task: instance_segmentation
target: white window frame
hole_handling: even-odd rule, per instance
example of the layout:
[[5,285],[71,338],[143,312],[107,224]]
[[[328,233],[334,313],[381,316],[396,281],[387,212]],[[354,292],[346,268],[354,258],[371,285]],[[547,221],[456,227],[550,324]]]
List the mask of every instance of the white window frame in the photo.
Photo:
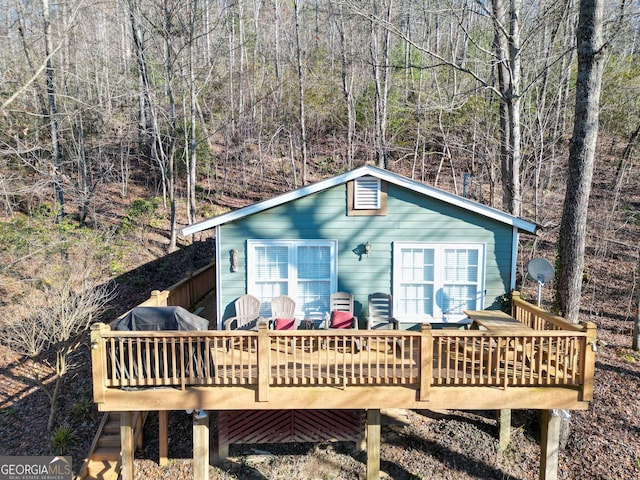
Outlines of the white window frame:
[[354,180],[354,197],[353,208],[357,210],[378,210],[381,206],[381,180],[375,177],[369,176],[364,176]]
[[[486,248],[485,243],[409,242],[394,242],[393,249],[393,284],[394,312],[400,320],[440,323],[457,323],[462,321],[467,317],[461,312],[443,312],[441,306],[441,291],[445,283],[444,274],[444,249],[455,249],[476,250],[478,254],[478,261],[477,276],[475,284],[477,285],[475,306],[471,309],[478,310],[484,309],[484,303]],[[434,294],[433,305],[433,315],[424,314],[409,314],[403,313],[400,294],[402,283],[411,283],[402,281],[402,275],[401,252],[407,249],[434,249],[434,267],[433,290]]]
[[329,303],[329,293],[336,291],[337,285],[337,240],[307,239],[278,240],[268,239],[249,239],[247,243],[247,281],[248,293],[255,295],[262,301],[261,312],[269,309],[268,301],[262,298],[257,294],[259,290],[257,285],[255,268],[257,264],[255,253],[257,247],[286,247],[288,251],[288,258],[287,295],[296,300],[296,318],[308,318],[323,317],[328,311],[303,311],[303,305],[298,300],[298,247],[318,246],[329,247],[331,261],[330,265],[329,292],[326,301],[327,307]]

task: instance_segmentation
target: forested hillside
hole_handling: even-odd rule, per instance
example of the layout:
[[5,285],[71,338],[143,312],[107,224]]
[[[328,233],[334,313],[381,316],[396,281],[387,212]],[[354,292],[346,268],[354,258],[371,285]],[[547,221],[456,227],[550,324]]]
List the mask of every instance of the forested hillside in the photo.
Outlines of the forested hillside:
[[[526,262],[537,255],[554,261],[565,187],[576,92],[578,0],[492,1],[471,0],[369,1],[237,0],[233,2],[158,0],[75,0],[67,2],[0,0],[0,320],[4,339],[0,348],[0,454],[40,454],[64,447],[80,460],[97,419],[90,395],[86,344],[75,339],[95,318],[110,318],[212,258],[208,238],[181,238],[177,233],[183,225],[370,163],[533,220],[544,228],[537,239],[524,239],[520,249],[520,288],[532,299],[535,287],[526,277]],[[586,263],[580,319],[597,322],[602,340],[593,411],[577,413],[561,459],[562,478],[634,478],[640,471],[639,356],[629,348],[636,305],[640,195],[637,146],[640,129],[639,2],[618,0],[604,3],[604,70],[600,109],[600,131],[587,232]],[[445,472],[451,478],[532,478],[517,465],[535,465],[535,428],[523,419],[520,456],[496,461],[488,471],[475,458],[460,471],[453,459]],[[64,317],[73,328],[61,331],[51,324],[44,339],[30,330],[62,314],[56,306],[85,304],[83,320]],[[394,478],[417,478],[422,467],[405,465]],[[544,287],[544,304],[552,306],[551,286]],[[479,444],[491,450],[490,432],[485,437]],[[14,420],[29,414],[27,426]]]

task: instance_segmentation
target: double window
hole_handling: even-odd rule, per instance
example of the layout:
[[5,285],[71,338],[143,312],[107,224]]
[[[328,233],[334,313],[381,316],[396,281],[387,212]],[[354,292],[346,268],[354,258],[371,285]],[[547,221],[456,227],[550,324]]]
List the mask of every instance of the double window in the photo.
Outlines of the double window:
[[307,317],[320,316],[327,312],[329,307],[329,295],[337,288],[336,241],[328,240],[248,240],[248,291],[258,297],[262,301],[261,310],[262,315],[268,315],[271,300],[280,295],[288,295],[296,301],[296,315]]
[[484,268],[484,244],[447,244],[394,242],[394,269],[393,276],[394,310],[396,316],[411,319],[438,322],[455,322],[465,318],[463,310],[474,310],[482,308]]

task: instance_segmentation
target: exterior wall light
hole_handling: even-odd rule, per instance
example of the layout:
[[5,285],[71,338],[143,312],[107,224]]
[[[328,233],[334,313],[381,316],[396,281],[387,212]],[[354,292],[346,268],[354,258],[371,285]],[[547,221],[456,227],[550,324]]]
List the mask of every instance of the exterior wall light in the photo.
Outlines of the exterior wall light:
[[372,247],[371,248],[371,244],[367,241],[367,242],[363,244],[363,249],[365,255],[366,253],[367,257],[368,257]]

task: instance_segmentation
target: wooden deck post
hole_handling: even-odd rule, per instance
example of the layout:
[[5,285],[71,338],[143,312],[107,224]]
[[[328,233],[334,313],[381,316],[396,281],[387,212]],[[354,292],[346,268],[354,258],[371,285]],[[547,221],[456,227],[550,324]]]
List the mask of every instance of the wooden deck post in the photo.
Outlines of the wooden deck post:
[[511,293],[511,315],[515,318],[517,318],[517,302],[514,301],[514,299],[520,299],[522,294],[518,291],[514,290]]
[[366,480],[379,480],[380,472],[380,452],[381,430],[381,414],[380,409],[369,409],[367,412],[367,459]]
[[554,415],[552,410],[542,410],[541,415],[541,446],[540,465],[539,480],[557,480],[558,476],[558,461],[559,453],[560,425],[561,419],[558,413]]
[[151,293],[151,299],[154,299],[155,306],[167,306],[167,299],[170,292],[166,290],[162,291],[158,290],[153,290]]
[[122,480],[134,480],[134,465],[135,443],[133,428],[133,412],[120,412],[120,428],[121,450],[121,476]]
[[419,401],[429,401],[430,390],[433,374],[433,337],[431,331],[431,325],[426,322],[421,324],[420,353],[421,360],[420,365],[420,384]]
[[511,409],[502,409],[498,411],[499,442],[499,452],[505,452],[509,445],[510,441],[511,419]]
[[360,416],[360,429],[358,441],[356,443],[356,448],[363,452],[366,451],[367,445],[367,424],[366,409]]
[[269,377],[271,369],[270,360],[270,353],[268,331],[268,324],[265,322],[261,322],[258,326],[257,353],[258,357],[257,367],[258,365],[258,402],[269,402]]
[[209,414],[198,416],[194,415],[193,422],[193,462],[194,480],[209,480],[209,474]]
[[168,413],[166,410],[158,411],[159,421],[159,466],[166,466],[168,463]]
[[583,357],[583,369],[582,396],[581,401],[589,401],[593,400],[593,382],[595,371],[596,333],[596,325],[592,322],[585,322],[584,325],[586,332],[586,340]]
[[110,326],[102,323],[96,323],[91,326],[91,350],[92,372],[93,395],[95,404],[104,402],[104,396],[106,388],[105,382],[106,372],[107,371],[105,363],[106,359],[105,350],[105,342],[102,336],[103,332],[110,330]]

